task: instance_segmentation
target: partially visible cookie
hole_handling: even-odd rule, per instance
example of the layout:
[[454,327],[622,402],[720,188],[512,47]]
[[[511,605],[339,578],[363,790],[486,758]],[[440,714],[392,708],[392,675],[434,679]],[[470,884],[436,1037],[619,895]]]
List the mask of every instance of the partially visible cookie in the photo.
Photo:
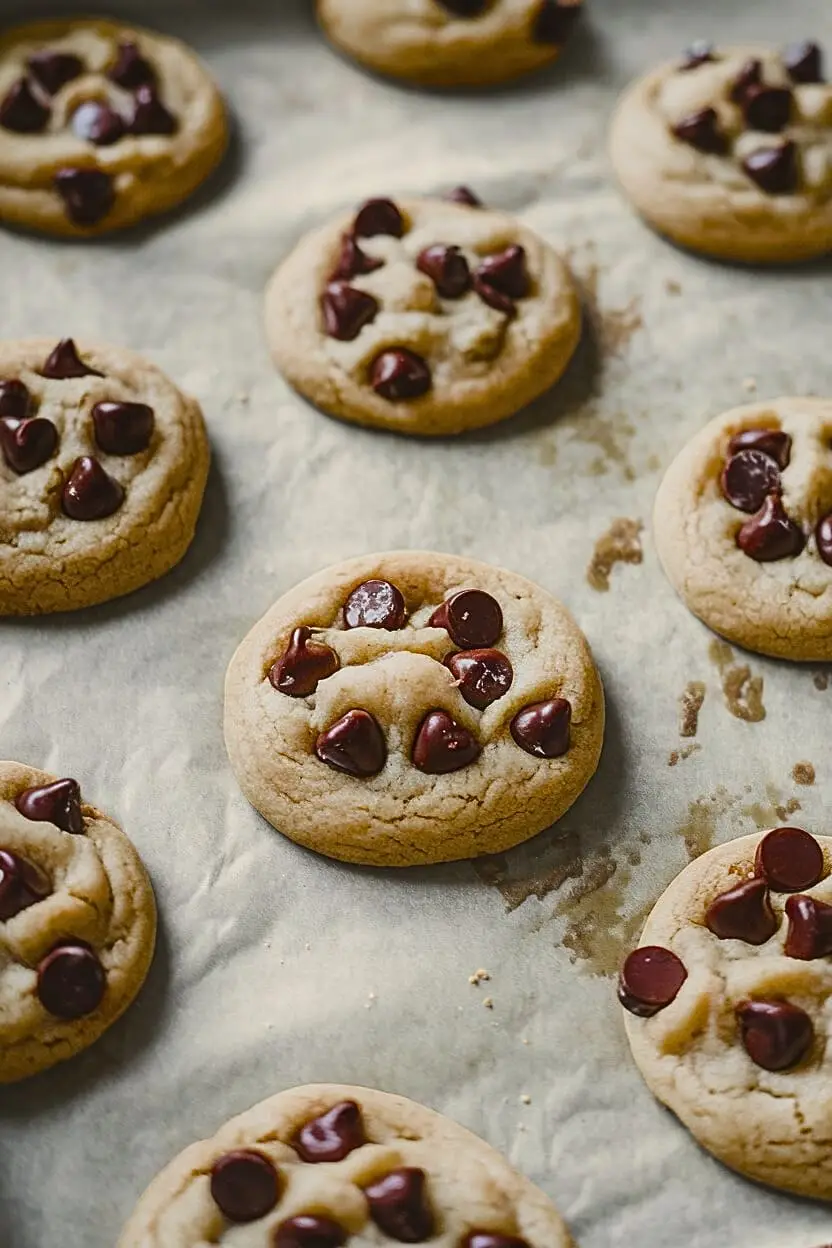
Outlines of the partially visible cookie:
[[513,217],[456,201],[376,199],[304,238],[277,271],[267,292],[266,329],[274,359],[291,384],[325,412],[360,424],[425,435],[455,434],[509,417],[552,386],[564,372],[581,336],[581,306],[567,266],[549,245]]
[[662,895],[648,919],[638,948],[624,962],[619,988],[627,1033],[635,1060],[653,1094],[679,1117],[700,1144],[729,1166],[752,1179],[806,1196],[832,1200],[832,1101],[829,1094],[829,1041],[832,983],[832,840],[789,827],[737,839],[711,850],[690,864]]
[[611,158],[624,191],[649,223],[675,241],[694,250],[725,259],[749,262],[786,262],[815,256],[832,249],[832,88],[824,79],[821,49],[806,42],[781,51],[755,46],[716,48],[706,44],[694,45],[681,57],[641,78],[625,93],[614,117],[610,141]]
[[185,200],[217,166],[228,143],[228,127],[222,98],[204,66],[187,46],[168,36],[106,20],[81,18],[38,22],[8,29],[0,38],[0,220],[58,235],[83,237],[119,229],[168,210]]
[[785,398],[736,408],[710,422],[682,450],[668,470],[656,497],[654,531],[657,550],[668,577],[687,607],[718,633],[749,649],[782,658],[807,661],[832,660],[832,401],[813,398]]
[[96,1041],[129,1006],[145,980],[154,953],[156,912],[152,888],[138,854],[124,833],[105,814],[83,801],[77,781],[57,778],[15,762],[0,762],[0,1084],[22,1080],[73,1056]]
[[199,1248],[203,1244],[273,1245],[277,1248],[335,1248],[429,1242],[437,1248],[572,1248],[569,1233],[549,1199],[490,1146],[449,1119],[402,1097],[364,1088],[334,1085],[311,1085],[280,1093],[227,1123],[213,1138],[190,1146],[152,1182],[123,1231],[118,1248]]
[[124,595],[163,575],[183,557],[192,539],[208,474],[209,449],[200,407],[148,361],[120,347],[37,339],[0,343],[0,616],[36,614],[84,607]]

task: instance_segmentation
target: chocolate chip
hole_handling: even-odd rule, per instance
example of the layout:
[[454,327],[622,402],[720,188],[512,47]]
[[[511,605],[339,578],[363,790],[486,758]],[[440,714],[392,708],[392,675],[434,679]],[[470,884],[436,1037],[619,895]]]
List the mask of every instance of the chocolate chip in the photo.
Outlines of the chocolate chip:
[[713,44],[704,40],[697,40],[684,51],[684,59],[679,67],[680,71],[689,71],[707,63],[713,62],[717,59]]
[[45,362],[41,370],[41,375],[47,378],[60,380],[77,378],[89,375],[98,376],[104,376],[81,360],[73,339],[63,339],[56,346]]
[[27,69],[40,87],[50,95],[54,96],[69,82],[80,76],[84,71],[84,65],[81,59],[75,54],[44,51],[32,55],[27,62]]
[[789,464],[791,451],[791,438],[785,431],[766,429],[748,429],[740,432],[732,437],[729,443],[729,452],[733,455],[740,451],[749,449],[758,450],[769,456],[784,470]]
[[370,713],[362,709],[352,709],[316,738],[315,753],[320,760],[335,769],[357,777],[369,777],[378,774],[384,767],[387,755],[386,743],[380,725]]
[[462,769],[477,760],[481,753],[481,747],[471,733],[443,710],[434,710],[423,719],[417,731],[412,752],[413,765],[424,773],[432,775],[447,774]]
[[358,275],[364,275],[375,271],[384,266],[384,260],[367,255],[351,235],[345,235],[342,240],[341,251],[338,263],[331,277],[332,281],[342,280],[347,281]]
[[527,296],[530,290],[530,279],[527,271],[525,249],[518,245],[512,245],[500,252],[485,257],[477,268],[477,275],[483,283],[512,299],[521,299]]
[[146,450],[150,443],[155,423],[153,409],[147,405],[135,402],[105,401],[96,404],[92,410],[96,442],[100,449],[107,453],[117,455],[133,455]]
[[374,359],[371,369],[370,378],[373,389],[382,397],[391,402],[412,400],[423,396],[430,390],[432,383],[431,373],[424,359],[406,348],[397,348],[384,351]]
[[6,417],[0,417],[0,449],[8,466],[18,474],[25,474],[44,464],[54,453],[58,444],[58,432],[53,423],[46,418],[36,417],[20,421]]
[[824,852],[816,839],[802,829],[790,827],[781,827],[768,832],[759,843],[755,858],[755,872],[764,878],[772,889],[779,892],[801,892],[816,885],[824,875]]
[[754,85],[748,87],[743,100],[743,108],[746,124],[750,129],[779,134],[789,123],[792,111],[792,94],[789,88],[773,87],[762,85]]
[[480,277],[476,272],[473,277],[473,287],[478,296],[489,306],[508,317],[513,318],[516,314],[516,305],[511,298],[492,287]]
[[432,280],[440,296],[447,299],[458,299],[471,288],[471,273],[467,259],[459,247],[454,245],[437,244],[422,250],[417,259],[417,268]]
[[788,899],[784,908],[789,923],[784,952],[788,957],[804,960],[811,960],[832,955],[832,906],[808,896],[800,895],[792,895]]
[[645,946],[632,952],[625,961],[619,978],[618,995],[620,1003],[630,1012],[640,1017],[650,1017],[666,1008],[674,1001],[687,977],[687,972],[681,960],[671,951],[660,946]]
[[507,656],[494,649],[485,648],[458,652],[447,656],[444,661],[458,683],[460,694],[468,704],[482,710],[504,696],[510,688],[513,680],[513,668]]
[[156,73],[149,61],[142,55],[137,44],[133,41],[124,41],[119,44],[116,62],[109,72],[109,78],[121,86],[129,90],[133,90],[143,85],[153,85],[156,80]]
[[388,581],[380,579],[371,579],[360,584],[352,591],[346,600],[343,611],[345,626],[349,629],[364,627],[396,631],[404,627],[407,617],[406,603],[400,591]]
[[269,679],[274,688],[288,696],[295,697],[305,697],[314,693],[320,681],[327,679],[339,669],[339,661],[335,652],[327,645],[311,640],[311,630],[307,627],[298,627],[292,632],[289,644],[281,658],[274,663],[269,672]]
[[572,32],[580,12],[580,0],[575,3],[563,3],[559,0],[542,0],[532,27],[532,38],[535,42],[554,45],[564,45]]
[[471,18],[479,16],[485,12],[491,0],[438,0],[439,5],[448,12],[458,17]]
[[474,1231],[465,1237],[459,1248],[531,1248],[530,1244],[524,1238],[486,1231]]
[[556,698],[526,706],[511,721],[511,733],[516,744],[529,753],[537,757],[551,759],[560,757],[568,752],[570,745],[570,732],[572,709],[568,699]]
[[132,135],[173,135],[178,129],[177,119],[162,102],[152,85],[142,85],[136,90],[134,108],[129,128]]
[[677,138],[703,153],[723,155],[728,151],[727,140],[719,129],[719,120],[715,109],[708,107],[688,115],[673,126],[672,131]]
[[116,512],[121,506],[125,497],[124,489],[103,467],[94,457],[84,456],[75,460],[62,491],[62,507],[65,514],[75,520],[90,521],[104,518]]
[[734,103],[743,104],[750,88],[760,85],[762,78],[762,61],[756,58],[752,58],[745,61],[730,89],[730,98]]
[[10,850],[0,848],[0,921],[5,922],[49,895],[51,888],[49,879],[39,867],[27,859]]
[[722,492],[730,504],[743,512],[754,513],[761,508],[768,494],[780,486],[781,479],[778,465],[769,455],[759,450],[745,449],[737,452],[726,462],[721,479]]
[[28,79],[21,78],[11,86],[0,103],[0,127],[16,133],[27,134],[40,133],[47,127],[51,114],[51,108],[35,92]]
[[343,281],[330,281],[321,297],[321,306],[326,333],[331,337],[343,341],[353,341],[359,334],[363,328],[374,320],[379,310],[379,303],[372,295],[354,287]]
[[789,518],[783,506],[780,492],[775,490],[766,497],[760,510],[743,525],[737,536],[737,544],[747,556],[759,562],[770,562],[796,556],[801,553],[805,545],[805,537],[799,526]]
[[460,185],[447,193],[444,198],[448,201],[474,208],[483,208],[483,203],[479,198],[471,189],[464,185]]
[[379,198],[366,201],[355,217],[353,225],[353,233],[355,237],[367,237],[386,235],[401,238],[405,232],[405,224],[401,213],[397,206],[389,199]]
[[429,627],[444,628],[456,645],[465,650],[487,648],[493,646],[503,632],[503,615],[499,603],[488,593],[474,589],[457,591],[434,611],[429,621]]
[[98,146],[108,146],[120,140],[126,131],[123,118],[107,104],[97,100],[83,102],[72,114],[71,123],[73,131],[79,138]]
[[765,193],[773,195],[790,194],[797,190],[799,177],[798,170],[797,147],[791,140],[775,147],[758,149],[749,155],[742,163],[742,167],[746,174]]
[[791,45],[784,50],[782,58],[785,66],[793,82],[802,84],[809,83],[819,83],[824,81],[822,51],[818,44],[810,41],[803,41]]
[[71,778],[63,778],[45,785],[29,787],[17,796],[15,804],[18,812],[31,821],[52,823],[61,830],[77,835],[83,833],[84,828],[81,807],[81,795],[79,783]]
[[346,1243],[348,1235],[346,1230],[330,1218],[312,1215],[298,1215],[279,1224],[275,1231],[271,1242],[274,1248],[339,1248]]
[[351,1153],[367,1143],[360,1107],[352,1099],[337,1104],[323,1114],[308,1122],[300,1129],[292,1146],[303,1160],[311,1164],[341,1161]]
[[403,1243],[420,1243],[430,1238],[434,1231],[434,1217],[428,1201],[426,1188],[427,1177],[424,1171],[418,1168],[406,1167],[392,1171],[366,1188],[364,1193],[368,1203],[372,1219],[382,1232],[391,1238]]
[[41,961],[37,969],[37,991],[41,1004],[53,1016],[68,1020],[78,1019],[94,1012],[102,1002],[106,989],[106,974],[95,952],[85,944],[79,942],[59,944]]
[[814,1027],[808,1014],[799,1007],[785,1001],[756,1000],[739,1003],[735,1012],[740,1026],[742,1041],[747,1053],[755,1064],[769,1071],[781,1071],[794,1067],[806,1054],[814,1041]]
[[22,381],[14,379],[4,381],[0,381],[0,417],[7,417],[22,421],[28,416],[31,408],[31,396],[29,390]]
[[53,179],[55,189],[64,202],[68,218],[76,225],[83,227],[93,226],[107,216],[115,202],[115,191],[112,176],[100,170],[66,167],[57,171]]
[[832,513],[820,520],[816,529],[816,541],[818,553],[823,561],[828,565],[832,566]]
[[706,927],[719,938],[740,940],[753,945],[762,945],[777,931],[778,922],[770,902],[767,883],[763,878],[754,878],[732,888],[716,897],[709,905],[705,917]]
[[242,1149],[224,1154],[212,1165],[210,1183],[211,1194],[215,1203],[230,1222],[240,1224],[254,1222],[264,1217],[274,1209],[280,1196],[281,1184],[279,1173],[269,1158],[259,1151]]

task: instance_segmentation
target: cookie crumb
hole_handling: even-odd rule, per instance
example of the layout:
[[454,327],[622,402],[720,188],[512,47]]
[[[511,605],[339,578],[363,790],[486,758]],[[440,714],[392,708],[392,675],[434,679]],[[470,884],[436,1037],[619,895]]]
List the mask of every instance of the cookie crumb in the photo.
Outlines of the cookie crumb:
[[793,768],[792,773],[793,780],[800,785],[811,785],[815,783],[816,775],[815,769],[812,763],[803,761],[796,763]]
[[526,1046],[530,1045],[530,1041],[526,1037],[522,1037],[524,1038],[521,1038],[521,1043]]
[[679,762],[687,759],[702,748],[698,742],[692,742],[681,749],[672,751],[668,758],[668,766],[676,766]]
[[829,681],[829,677],[827,673],[822,671],[819,671],[814,674],[813,681],[815,688],[819,691],[825,691],[828,689]]
[[622,517],[614,520],[607,531],[598,538],[587,572],[587,579],[590,586],[599,592],[607,592],[610,587],[610,576],[615,563],[623,563],[637,565],[643,563],[643,552],[640,535],[643,528],[642,521]]
[[525,1093],[520,1095],[520,1099],[521,1103],[525,1105],[531,1105],[531,1096]]
[[476,972],[469,976],[469,983],[474,986],[479,986],[480,983],[491,979],[490,973],[484,969],[478,969]]
[[675,279],[667,279],[665,282],[665,289],[668,294],[673,295],[680,295],[682,292],[682,287],[679,281]]
[[757,383],[755,378],[751,377],[746,377],[742,383],[742,388],[748,393],[754,393],[757,388]]
[[700,681],[689,681],[679,699],[680,708],[679,721],[679,736],[687,738],[696,737],[698,729],[698,717],[706,695],[706,685]]
[[493,1000],[490,996],[484,998],[482,1003],[484,1007],[490,1010],[494,1008],[494,1004]]

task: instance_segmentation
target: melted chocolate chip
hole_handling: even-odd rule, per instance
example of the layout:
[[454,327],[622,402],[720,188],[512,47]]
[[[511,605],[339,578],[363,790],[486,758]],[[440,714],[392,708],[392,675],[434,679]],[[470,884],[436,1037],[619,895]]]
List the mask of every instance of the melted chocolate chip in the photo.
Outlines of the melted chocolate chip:
[[312,1215],[298,1215],[279,1224],[274,1233],[271,1242],[274,1248],[339,1248],[347,1242],[348,1234],[344,1228],[330,1218]]
[[379,198],[367,201],[358,211],[353,224],[353,233],[355,237],[369,237],[385,235],[401,238],[405,232],[405,224],[401,213],[397,206],[389,199]]
[[330,281],[321,297],[321,307],[326,333],[331,337],[341,341],[352,341],[357,338],[363,328],[374,320],[379,310],[379,303],[372,295],[354,287],[343,281]]
[[718,938],[740,940],[753,945],[762,945],[777,931],[778,922],[770,902],[767,884],[763,878],[753,878],[722,893],[713,900],[708,907],[705,918],[706,925]]
[[387,755],[386,743],[380,725],[370,713],[362,709],[352,709],[316,738],[315,752],[320,761],[339,771],[358,777],[369,777],[378,774],[384,767]]
[[534,20],[532,30],[532,38],[535,42],[559,46],[565,44],[570,36],[580,13],[580,0],[575,3],[564,3],[560,0],[542,0]]
[[243,1149],[230,1152],[220,1157],[211,1168],[210,1187],[212,1198],[226,1218],[232,1223],[241,1224],[257,1221],[271,1212],[278,1202],[281,1188],[280,1176],[270,1159],[258,1151]]
[[78,227],[91,227],[105,218],[115,204],[115,190],[112,176],[100,170],[66,167],[57,171],[53,180],[56,191],[64,202],[68,218]]
[[730,90],[730,98],[734,103],[743,104],[750,89],[761,84],[763,64],[758,58],[751,58],[744,63]]
[[823,561],[828,565],[832,566],[832,513],[820,520],[816,529],[816,541],[818,553]]
[[92,521],[104,518],[116,512],[124,502],[125,490],[102,466],[94,457],[84,456],[75,460],[62,491],[62,507],[65,514],[75,520]]
[[31,395],[23,381],[12,379],[0,382],[0,417],[7,417],[17,420],[25,420],[31,409]]
[[765,499],[760,510],[745,523],[737,534],[737,544],[747,556],[759,562],[772,562],[799,555],[805,546],[805,537],[799,526],[789,518],[783,506],[779,491],[774,490]]
[[459,1248],[531,1248],[530,1244],[524,1238],[487,1231],[481,1231],[475,1230],[465,1237]]
[[759,450],[745,449],[739,451],[728,460],[723,470],[721,481],[723,494],[730,504],[745,513],[754,513],[761,508],[768,494],[780,486],[781,479],[778,465],[769,455]]
[[345,603],[343,611],[345,626],[349,629],[364,627],[396,631],[404,627],[407,617],[406,603],[401,592],[389,582],[381,579],[371,579],[360,584],[349,595]]
[[90,375],[95,376],[103,376],[103,374],[94,369],[81,360],[73,339],[63,339],[56,346],[45,362],[41,370],[41,375],[47,378],[60,380],[77,378]]
[[801,892],[816,885],[824,875],[824,853],[818,841],[802,829],[790,827],[781,827],[771,831],[764,836],[758,845],[755,857],[755,873],[764,878],[772,889],[779,892]]
[[785,911],[789,923],[784,952],[788,957],[804,960],[811,960],[829,956],[832,952],[832,906],[809,896],[793,895],[786,900]]
[[429,621],[429,627],[444,628],[456,645],[465,650],[487,648],[493,646],[503,632],[503,615],[499,603],[488,593],[474,589],[457,591],[434,611]]
[[363,251],[355,239],[350,235],[345,235],[342,240],[341,250],[337,266],[333,272],[330,280],[335,281],[341,280],[348,281],[356,276],[370,273],[384,266],[384,261],[378,258],[370,256]]
[[134,108],[129,127],[130,133],[136,136],[149,135],[173,135],[178,129],[177,119],[162,102],[153,85],[142,85],[136,90]]
[[680,71],[690,71],[706,63],[714,62],[716,59],[714,46],[709,42],[702,40],[697,40],[685,49],[683,62],[679,66]]
[[85,944],[79,942],[59,944],[41,961],[37,969],[37,993],[42,1006],[52,1015],[67,1020],[73,1020],[92,1014],[102,1002],[106,989],[106,974],[95,952]]
[[337,1104],[321,1115],[305,1124],[297,1134],[293,1146],[302,1159],[311,1164],[341,1161],[352,1152],[364,1146],[367,1142],[360,1108],[356,1102],[348,1100]]
[[510,688],[513,680],[513,668],[507,656],[494,649],[477,649],[458,652],[447,656],[444,662],[458,683],[460,694],[468,704],[482,710],[504,696]]
[[572,709],[568,699],[556,698],[526,706],[511,721],[511,733],[515,743],[527,752],[537,757],[551,759],[563,756],[569,751]]
[[96,444],[106,453],[117,455],[133,455],[146,450],[150,443],[155,423],[153,409],[143,403],[106,401],[95,405],[92,410]]
[[371,384],[376,393],[385,399],[392,402],[412,400],[423,396],[430,390],[432,383],[431,373],[424,359],[406,348],[398,348],[384,351],[373,361],[370,377]]
[[56,427],[46,418],[36,417],[20,421],[6,417],[0,417],[0,447],[5,461],[15,473],[24,474],[34,470],[49,460],[56,450],[58,443],[58,433]]
[[418,729],[412,751],[412,761],[415,767],[424,773],[432,775],[447,774],[462,769],[477,760],[481,753],[481,747],[472,734],[443,710],[434,710],[423,719]]
[[439,295],[447,299],[456,299],[465,294],[471,287],[471,274],[467,259],[459,247],[454,245],[437,244],[422,250],[417,259],[417,268],[432,280]]
[[153,85],[156,81],[156,73],[149,61],[143,56],[137,44],[133,41],[124,41],[119,44],[116,62],[110,70],[108,75],[111,80],[128,90],[134,90],[143,85]]
[[518,245],[512,245],[501,252],[485,257],[477,269],[476,275],[483,283],[512,299],[521,299],[527,296],[530,290],[530,279],[527,271],[525,249]]
[[483,208],[483,203],[479,198],[471,189],[464,185],[460,185],[447,193],[444,197],[448,201],[474,208]]
[[744,1001],[736,1007],[736,1015],[740,1026],[742,1041],[747,1053],[755,1064],[769,1071],[781,1071],[794,1067],[806,1054],[814,1041],[814,1028],[811,1020],[804,1010],[786,1001]]
[[10,850],[0,848],[0,921],[5,922],[49,895],[51,888],[49,879],[41,869],[29,860]]
[[77,835],[83,833],[84,828],[81,807],[81,795],[79,783],[71,778],[63,778],[45,785],[30,787],[19,794],[15,802],[16,807],[20,814],[31,821],[52,823],[61,830]]
[[513,299],[492,287],[480,277],[476,272],[473,277],[473,288],[482,301],[497,311],[509,318],[513,318],[516,314],[517,309]]
[[742,163],[742,168],[750,179],[765,193],[773,195],[790,194],[797,190],[799,177],[797,147],[791,140],[775,147],[758,149],[749,155]]
[[275,689],[291,697],[305,697],[314,693],[320,681],[329,678],[339,667],[339,661],[335,651],[325,644],[311,640],[311,630],[307,627],[298,627],[292,633],[288,647],[280,659],[270,668],[269,679]]
[[120,140],[126,131],[123,118],[107,104],[98,100],[91,100],[83,103],[72,113],[71,122],[73,131],[79,138],[98,146],[108,146]]
[[716,111],[710,106],[688,115],[673,126],[672,131],[677,138],[703,153],[723,155],[728,151],[727,140],[719,129],[719,120]]
[[28,79],[22,78],[13,84],[0,103],[0,127],[16,133],[27,134],[40,133],[47,127],[51,114],[50,106],[38,96]]
[[779,134],[789,123],[792,111],[792,94],[789,88],[779,87],[771,87],[760,84],[748,86],[743,99],[743,110],[746,124],[750,129]]
[[439,5],[448,12],[458,17],[467,18],[477,17],[485,12],[491,0],[438,0]]
[[43,51],[32,55],[27,62],[28,72],[41,88],[50,95],[54,96],[69,82],[80,76],[84,71],[84,64],[78,56],[70,53]]
[[802,84],[807,83],[820,83],[824,81],[822,50],[816,42],[803,41],[791,45],[784,50],[782,57],[785,66],[793,82]]
[[743,450],[751,449],[760,451],[772,458],[783,470],[789,465],[791,450],[791,438],[785,431],[766,429],[748,429],[740,432],[732,437],[729,443],[729,452],[732,456]]
[[366,1188],[364,1193],[368,1203],[372,1219],[382,1232],[391,1238],[404,1243],[420,1243],[430,1238],[434,1231],[434,1219],[426,1192],[427,1178],[424,1170],[408,1167],[392,1171]]
[[660,946],[644,946],[632,952],[625,961],[619,978],[618,995],[620,1003],[631,1013],[640,1017],[650,1017],[666,1008],[674,1001],[687,977],[687,971],[680,959],[672,951]]

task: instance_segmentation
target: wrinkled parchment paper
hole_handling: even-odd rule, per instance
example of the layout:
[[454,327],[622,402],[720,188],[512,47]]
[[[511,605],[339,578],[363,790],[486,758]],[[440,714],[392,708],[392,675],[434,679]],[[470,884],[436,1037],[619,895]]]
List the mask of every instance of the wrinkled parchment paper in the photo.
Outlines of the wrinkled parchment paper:
[[[617,196],[604,156],[606,120],[617,93],[633,75],[701,35],[740,41],[816,36],[832,46],[828,0],[745,4],[594,0],[587,26],[555,70],[510,90],[461,98],[415,93],[367,77],[337,58],[317,35],[306,0],[112,0],[110,11],[183,35],[201,51],[233,103],[240,134],[224,175],[188,212],[119,240],[80,246],[0,233],[0,334],[103,337],[146,353],[203,402],[216,458],[195,546],[178,572],[132,598],[72,617],[0,623],[0,743],[2,754],[80,779],[86,796],[119,819],[142,851],[156,886],[163,926],[155,965],[139,1004],[90,1052],[45,1076],[0,1093],[0,1243],[7,1248],[110,1248],[145,1184],[181,1148],[264,1096],[310,1079],[362,1083],[406,1094],[452,1115],[501,1149],[557,1201],[582,1248],[809,1248],[832,1238],[832,1211],[751,1186],[707,1157],[650,1096],[630,1062],[610,976],[651,902],[688,859],[713,843],[789,818],[828,835],[830,673],[761,660],[721,647],[676,601],[656,564],[648,513],[663,465],[707,418],[744,399],[832,389],[828,263],[783,273],[737,271],[682,255],[647,232]],[[396,874],[344,867],[302,851],[273,832],[242,800],[225,759],[221,733],[222,675],[238,640],[281,592],[323,564],[379,547],[432,547],[495,561],[537,580],[572,606],[594,646],[610,698],[606,753],[594,784],[557,829],[504,859]],[[587,335],[576,362],[557,392],[511,423],[444,445],[369,433],[324,418],[291,394],[270,367],[261,329],[261,294],[272,268],[304,230],[367,195],[442,190],[464,181],[568,252],[587,296]],[[616,519],[645,522],[643,563],[586,580],[594,548]],[[696,737],[679,737],[679,699],[690,681],[706,686]],[[0,3],[3,18],[40,15],[38,4]],[[815,784],[797,783],[794,766],[813,765]]]

